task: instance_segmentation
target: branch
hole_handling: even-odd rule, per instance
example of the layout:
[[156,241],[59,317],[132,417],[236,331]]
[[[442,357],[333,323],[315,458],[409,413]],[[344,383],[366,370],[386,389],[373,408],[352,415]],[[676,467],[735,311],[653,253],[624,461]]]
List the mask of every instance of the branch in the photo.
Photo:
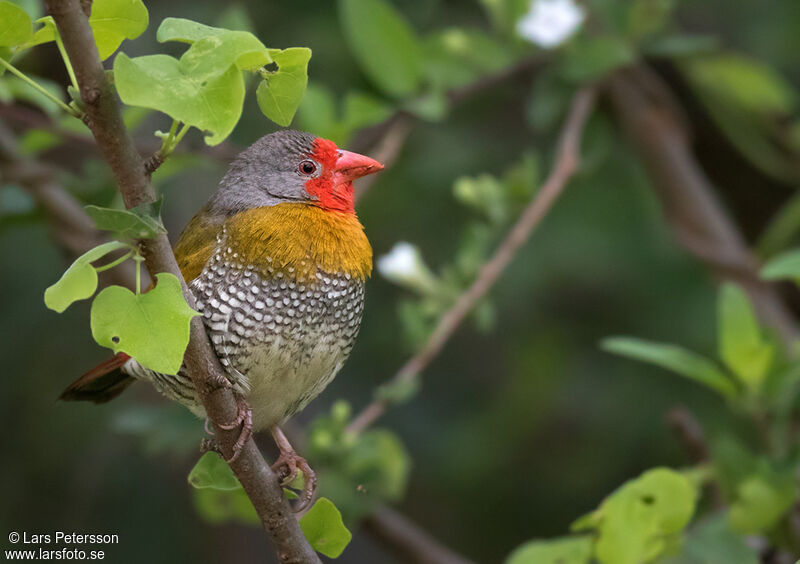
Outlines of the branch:
[[[711,456],[704,430],[701,424],[689,409],[681,404],[670,409],[666,416],[667,423],[673,432],[683,445],[691,462],[697,464],[710,464]],[[713,480],[708,483],[714,508],[719,509],[724,505],[724,497],[717,481]]]
[[[398,113],[390,121],[388,127],[370,152],[372,157],[386,167],[390,167],[398,157],[413,127],[414,118],[410,114]],[[378,177],[374,175],[369,175],[361,180],[356,186],[354,195],[356,202],[370,189]]]
[[375,510],[363,523],[365,531],[369,533],[382,544],[397,554],[402,562],[413,564],[471,564],[471,562],[440,543],[426,532],[400,514],[386,506],[382,506]]
[[743,237],[720,203],[709,180],[692,154],[689,136],[684,126],[684,121],[669,91],[660,79],[643,67],[618,72],[609,82],[605,92],[610,100],[622,127],[638,152],[651,179],[656,193],[662,203],[664,213],[680,244],[705,263],[718,278],[734,280],[746,290],[763,320],[777,330],[788,346],[798,338],[798,330],[793,315],[779,296],[774,285],[764,282],[759,275],[759,262],[748,247]]
[[[578,167],[581,137],[587,120],[594,105],[595,89],[587,88],[578,92],[573,100],[570,112],[561,132],[554,166],[541,188],[515,224],[490,260],[484,264],[473,283],[457,300],[455,304],[443,315],[425,344],[389,381],[389,385],[413,382],[439,353],[445,344],[480,299],[489,291],[535,228],[549,211]],[[360,432],[385,413],[389,405],[387,399],[377,398],[354,419],[348,427],[350,432]]]
[[[114,175],[127,208],[155,200],[155,193],[146,175],[143,161],[122,121],[121,113],[114,94],[108,82],[94,42],[92,32],[79,0],[47,0],[48,12],[53,16],[76,74],[87,116],[87,123]],[[276,476],[266,463],[251,437],[231,467],[254,506],[281,562],[319,562],[319,558],[307,542],[284,496]],[[237,429],[227,431],[219,427],[219,423],[233,420],[237,413],[237,402],[231,389],[221,384],[226,381],[223,370],[211,347],[200,318],[195,317],[192,322],[190,341],[185,354],[184,363],[208,416],[214,424],[214,430],[223,454],[230,459],[238,433]],[[151,277],[160,272],[172,273],[181,281],[184,295],[190,306],[194,307],[194,300],[183,279],[166,235],[161,235],[154,239],[140,242]]]

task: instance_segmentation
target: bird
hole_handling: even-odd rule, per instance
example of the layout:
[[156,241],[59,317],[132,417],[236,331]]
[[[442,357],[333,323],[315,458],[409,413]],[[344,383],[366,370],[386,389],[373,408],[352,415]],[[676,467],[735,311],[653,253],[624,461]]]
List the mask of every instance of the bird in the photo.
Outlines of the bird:
[[[227,429],[243,428],[232,459],[252,431],[270,430],[281,453],[274,466],[285,483],[292,481],[300,468],[306,483],[298,506],[303,507],[312,499],[317,478],[305,459],[295,451],[279,427],[289,418],[300,411],[332,381],[349,356],[361,324],[366,282],[372,271],[372,249],[354,209],[354,179],[383,170],[383,165],[369,157],[340,149],[334,142],[305,132],[283,130],[263,136],[234,159],[208,202],[187,224],[174,247],[175,256],[231,389],[250,406],[233,421],[220,426]],[[203,418],[206,413],[183,366],[176,376],[150,370],[122,351],[74,381],[60,396],[61,400],[103,403],[116,397],[137,379],[150,382],[158,391]]]

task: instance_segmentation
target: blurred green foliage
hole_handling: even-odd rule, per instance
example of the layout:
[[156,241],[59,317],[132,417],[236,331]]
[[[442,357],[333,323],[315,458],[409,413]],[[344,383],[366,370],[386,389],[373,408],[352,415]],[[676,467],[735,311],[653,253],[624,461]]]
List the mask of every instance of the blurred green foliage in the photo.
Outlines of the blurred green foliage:
[[[657,562],[675,564],[753,564],[759,557],[742,535],[759,535],[771,546],[798,555],[789,512],[797,496],[796,392],[799,384],[794,352],[758,321],[743,291],[727,284],[717,294],[717,362],[695,352],[714,349],[714,289],[704,269],[674,245],[641,166],[602,106],[587,126],[582,172],[489,297],[472,314],[475,326],[462,329],[419,382],[378,392],[401,406],[377,428],[357,435],[346,431],[352,409],[338,397],[360,406],[424,338],[489,256],[536,189],[575,87],[642,60],[671,66],[720,138],[769,182],[794,188],[798,179],[797,87],[800,10],[792,0],[775,1],[768,11],[757,3],[595,0],[583,4],[587,21],[553,52],[520,37],[516,23],[530,8],[529,0],[442,1],[340,0],[307,2],[218,6],[212,3],[156,3],[124,3],[136,17],[94,26],[104,57],[157,21],[113,61],[117,87],[127,107],[126,120],[141,141],[156,133],[167,156],[192,126],[213,133],[204,141],[245,146],[272,128],[262,114],[281,125],[293,124],[345,144],[400,111],[419,120],[398,160],[359,204],[359,214],[379,256],[404,240],[408,269],[389,269],[371,282],[363,330],[351,361],[329,391],[297,419],[307,425],[305,453],[321,475],[320,489],[342,512],[320,499],[303,527],[321,552],[334,558],[349,541],[349,531],[379,503],[394,502],[431,533],[478,561],[507,561],[512,562]],[[140,562],[158,545],[163,559],[204,561],[264,559],[266,553],[258,528],[217,527],[225,523],[254,524],[250,503],[217,455],[204,455],[184,485],[201,424],[174,406],[155,405],[148,389],[106,407],[51,404],[59,389],[98,359],[80,303],[58,318],[39,308],[42,291],[66,266],[47,238],[44,217],[15,183],[0,186],[0,248],[4,320],[14,324],[14,336],[3,341],[9,383],[0,403],[7,427],[19,430],[3,438],[12,462],[0,469],[7,501],[0,520],[10,530],[78,529],[121,533],[114,560]],[[0,101],[34,107],[53,117],[54,127],[27,128],[17,140],[24,154],[62,166],[64,184],[82,203],[120,208],[107,169],[75,140],[88,131],[64,111],[80,112],[68,69],[56,65],[56,32],[36,2],[0,3],[0,56],[43,86],[38,92],[10,72],[0,76]],[[225,168],[202,150],[203,137],[189,134],[181,146],[200,155],[173,154],[153,178],[166,200],[164,221],[173,237],[200,206]],[[698,414],[709,436],[712,462],[680,471],[686,461],[663,426],[662,413],[679,401]],[[798,245],[797,198],[783,206],[746,209],[775,217],[761,230],[760,253],[767,259]],[[450,93],[534,57],[544,65],[533,77],[502,82],[455,104]],[[340,560],[351,562],[392,560],[358,533]],[[658,371],[596,351],[596,341],[621,332],[638,338],[604,340],[605,349],[672,370],[687,380],[658,377]],[[765,277],[800,279],[796,255],[779,255],[764,271]],[[203,80],[220,81],[228,96],[203,97]],[[713,508],[704,494],[712,483],[721,489],[724,508]],[[194,103],[200,99],[225,108],[214,120]],[[183,55],[155,40],[190,43]],[[591,506],[599,508],[574,524],[576,535],[559,538]],[[95,8],[113,8],[115,0],[95,1]],[[160,66],[134,66],[155,56]],[[153,458],[142,458],[132,435]]]

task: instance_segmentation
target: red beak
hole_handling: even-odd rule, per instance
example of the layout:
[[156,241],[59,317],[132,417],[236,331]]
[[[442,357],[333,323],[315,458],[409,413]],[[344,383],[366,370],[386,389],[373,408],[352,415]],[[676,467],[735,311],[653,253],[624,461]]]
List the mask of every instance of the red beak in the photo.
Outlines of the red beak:
[[338,150],[339,155],[334,168],[334,172],[337,179],[337,184],[343,182],[349,182],[361,177],[380,171],[385,167],[382,164],[372,158],[356,153],[344,150]]

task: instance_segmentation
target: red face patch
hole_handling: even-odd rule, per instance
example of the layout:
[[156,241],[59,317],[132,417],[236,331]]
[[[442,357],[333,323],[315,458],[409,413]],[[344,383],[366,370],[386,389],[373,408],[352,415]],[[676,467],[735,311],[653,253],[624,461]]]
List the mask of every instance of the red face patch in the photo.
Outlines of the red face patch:
[[317,199],[317,205],[323,209],[354,213],[353,185],[351,181],[335,183],[335,174],[336,163],[339,157],[339,150],[335,143],[326,139],[318,138],[314,142],[311,157],[321,165],[321,171],[318,177],[307,180],[305,186],[307,193]]

